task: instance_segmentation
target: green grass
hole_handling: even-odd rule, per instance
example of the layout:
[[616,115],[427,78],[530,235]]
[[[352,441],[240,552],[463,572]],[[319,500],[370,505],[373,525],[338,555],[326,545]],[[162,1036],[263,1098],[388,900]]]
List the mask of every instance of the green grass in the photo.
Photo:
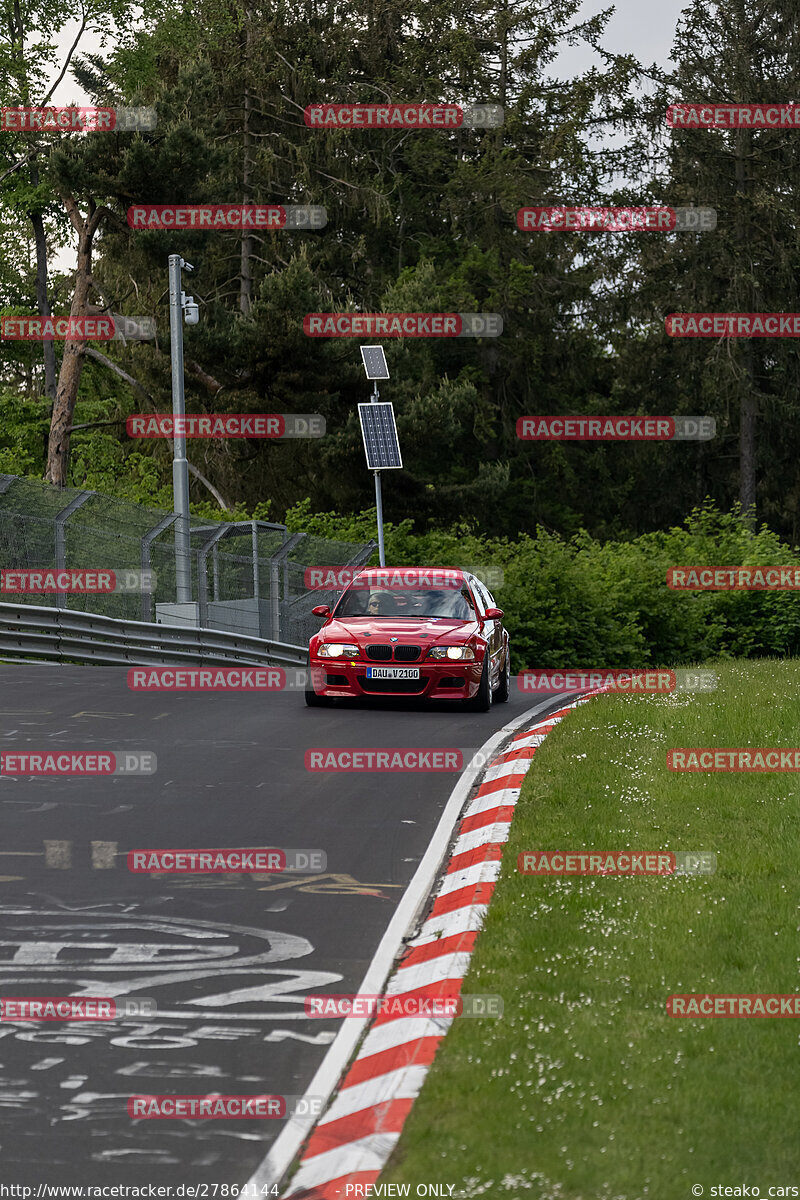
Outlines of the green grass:
[[[462,991],[502,995],[505,1015],[500,1020],[458,1019],[444,1040],[381,1183],[454,1183],[454,1198],[527,1196],[544,1200],[689,1200],[692,1184],[738,1186],[800,1185],[800,1138],[796,1105],[800,1089],[800,1019],[676,1019],[666,1016],[665,1001],[674,992],[799,993],[800,779],[796,774],[672,774],[665,766],[666,749],[681,746],[800,746],[800,660],[715,664],[721,683],[714,694],[596,698],[568,715],[539,748],[517,807],[500,879]],[[710,850],[717,854],[717,874],[703,877],[536,877],[517,874],[517,855],[524,850]]]

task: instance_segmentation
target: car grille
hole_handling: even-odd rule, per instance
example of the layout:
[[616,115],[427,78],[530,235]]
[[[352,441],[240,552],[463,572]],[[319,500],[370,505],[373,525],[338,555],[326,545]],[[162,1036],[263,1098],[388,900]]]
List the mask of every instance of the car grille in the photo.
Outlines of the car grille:
[[387,661],[392,659],[392,648],[390,645],[370,644],[365,647],[367,657],[375,661]]
[[419,646],[405,645],[397,645],[394,648],[395,661],[399,661],[410,662],[415,661],[419,658],[421,649]]
[[374,661],[391,661],[394,651],[394,660],[400,662],[413,662],[420,658],[421,647],[408,645],[395,645],[370,644],[365,647],[366,656]]
[[444,677],[440,679],[438,684],[439,688],[463,688],[465,684],[465,678],[461,677]]

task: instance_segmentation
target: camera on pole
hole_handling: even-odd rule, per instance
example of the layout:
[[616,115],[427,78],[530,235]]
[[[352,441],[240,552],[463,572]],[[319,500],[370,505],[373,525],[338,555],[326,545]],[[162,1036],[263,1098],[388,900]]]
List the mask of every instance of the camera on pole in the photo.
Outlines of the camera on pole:
[[[184,433],[176,432],[173,438],[173,489],[175,521],[176,600],[179,604],[192,605],[192,580],[188,469]],[[199,322],[199,307],[192,296],[186,296],[181,287],[181,271],[195,269],[178,254],[169,255],[170,339],[173,415],[181,423],[185,415],[183,331],[180,316],[182,309],[186,324],[195,325]]]

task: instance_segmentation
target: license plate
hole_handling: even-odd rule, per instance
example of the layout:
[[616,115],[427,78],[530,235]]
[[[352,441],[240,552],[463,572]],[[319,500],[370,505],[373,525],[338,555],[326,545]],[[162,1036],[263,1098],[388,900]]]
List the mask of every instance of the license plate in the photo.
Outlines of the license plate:
[[367,667],[366,672],[367,679],[420,679],[420,672],[418,667]]

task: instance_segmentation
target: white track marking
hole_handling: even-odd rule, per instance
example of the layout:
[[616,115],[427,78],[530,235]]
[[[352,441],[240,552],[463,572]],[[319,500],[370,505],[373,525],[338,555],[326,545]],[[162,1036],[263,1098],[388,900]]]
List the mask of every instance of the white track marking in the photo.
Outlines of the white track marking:
[[[427,903],[451,841],[454,829],[467,799],[480,774],[480,767],[474,766],[466,769],[456,782],[426,851],[395,912],[358,989],[359,994],[380,995],[405,938],[412,933]],[[336,1088],[343,1071],[353,1054],[369,1018],[344,1019],[335,1040],[308,1086],[307,1095],[328,1099]],[[289,1120],[262,1162],[247,1181],[257,1189],[280,1182],[308,1136],[307,1121],[293,1119]],[[550,696],[499,729],[479,749],[484,761],[492,756],[515,731],[530,724],[540,711],[554,703]],[[386,1135],[380,1144],[393,1146],[398,1137]],[[370,1159],[381,1167],[387,1158],[384,1152],[380,1157]],[[352,1154],[357,1143],[351,1143],[347,1148]],[[354,1160],[348,1156],[349,1170]],[[304,1168],[294,1178],[300,1180]]]

